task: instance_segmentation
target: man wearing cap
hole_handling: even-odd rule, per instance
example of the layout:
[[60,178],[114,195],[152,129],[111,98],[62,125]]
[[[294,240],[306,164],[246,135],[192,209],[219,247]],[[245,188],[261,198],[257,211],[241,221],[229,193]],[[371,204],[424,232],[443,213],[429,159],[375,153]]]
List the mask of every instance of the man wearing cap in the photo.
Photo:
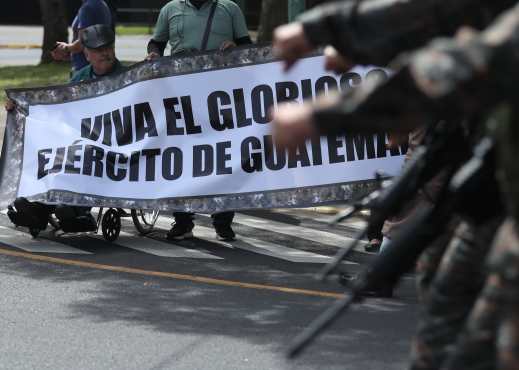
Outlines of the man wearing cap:
[[[115,33],[111,27],[103,24],[97,24],[84,29],[80,37],[81,42],[84,48],[84,53],[87,60],[90,64],[82,68],[71,78],[70,82],[77,82],[86,81],[110,75],[124,71],[124,68],[115,55]],[[67,222],[73,223],[79,221],[83,223],[87,222],[91,226],[95,228],[96,224],[95,220],[90,212],[91,208],[87,207],[60,206],[56,209],[55,213],[62,223]]]
[[[30,202],[24,198],[18,198],[8,210],[8,216],[14,224],[21,226],[27,226],[31,229],[42,230],[46,228],[49,214],[53,212],[59,220],[63,231],[70,232],[78,232],[93,231],[97,229],[96,220],[90,212],[91,207],[84,207],[61,205],[52,207],[36,202]],[[90,64],[81,69],[71,78],[70,82],[86,81],[110,75],[124,71],[124,68],[115,56],[115,33],[109,25],[97,24],[84,29],[80,36],[86,58]],[[9,99],[4,106],[9,111],[15,109],[15,103]]]
[[[82,68],[71,78],[70,82],[77,82],[86,81],[115,74],[121,72],[125,69],[115,55],[115,34],[111,26],[99,24],[85,28],[79,37],[84,48],[84,53],[87,60],[90,64]],[[90,212],[91,207],[64,206],[58,206],[55,210],[55,215],[59,219],[64,231],[89,231],[97,229],[96,220]]]
[[84,53],[86,58],[90,64],[82,68],[72,77],[71,82],[76,82],[90,80],[120,72],[124,70],[124,68],[115,55],[115,35],[111,27],[102,24],[98,24],[84,29],[81,35],[81,42],[84,47]]
[[[69,81],[74,82],[87,81],[121,72],[125,69],[115,56],[115,34],[111,26],[103,24],[97,24],[86,28],[81,32],[80,39],[83,46],[83,51],[87,60],[90,64],[80,69]],[[64,231],[72,232],[91,231],[97,228],[96,221],[90,212],[91,207],[62,206],[56,206],[54,213],[59,220]]]

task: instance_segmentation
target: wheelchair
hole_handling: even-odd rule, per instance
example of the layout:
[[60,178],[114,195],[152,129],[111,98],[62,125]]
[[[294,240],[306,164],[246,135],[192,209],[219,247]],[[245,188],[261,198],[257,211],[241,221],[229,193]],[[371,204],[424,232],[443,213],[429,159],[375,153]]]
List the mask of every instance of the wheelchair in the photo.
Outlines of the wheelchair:
[[16,226],[23,226],[28,227],[31,235],[35,238],[50,224],[54,232],[61,231],[64,233],[98,233],[100,228],[105,240],[112,242],[116,241],[120,235],[121,227],[121,218],[126,217],[131,217],[134,225],[138,232],[142,235],[149,234],[153,229],[160,213],[158,210],[131,209],[129,213],[125,210],[120,208],[109,208],[106,210],[102,207],[98,209],[96,219],[93,218],[90,208],[84,207],[60,207],[50,206],[40,203],[32,203],[22,198],[18,198],[8,209],[7,215]]

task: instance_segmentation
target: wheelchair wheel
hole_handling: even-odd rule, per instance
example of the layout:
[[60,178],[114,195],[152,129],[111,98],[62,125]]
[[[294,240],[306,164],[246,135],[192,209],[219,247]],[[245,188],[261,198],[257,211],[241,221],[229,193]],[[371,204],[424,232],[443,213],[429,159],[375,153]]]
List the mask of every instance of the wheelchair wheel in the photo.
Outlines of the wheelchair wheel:
[[109,209],[104,215],[102,219],[101,227],[102,229],[102,233],[104,237],[107,241],[111,242],[115,241],[118,237],[120,233],[121,227],[121,221],[120,216],[117,210],[113,209]]
[[159,215],[159,210],[150,210],[136,209],[132,209],[131,212],[133,222],[136,228],[141,235],[146,235],[152,231],[157,220]]

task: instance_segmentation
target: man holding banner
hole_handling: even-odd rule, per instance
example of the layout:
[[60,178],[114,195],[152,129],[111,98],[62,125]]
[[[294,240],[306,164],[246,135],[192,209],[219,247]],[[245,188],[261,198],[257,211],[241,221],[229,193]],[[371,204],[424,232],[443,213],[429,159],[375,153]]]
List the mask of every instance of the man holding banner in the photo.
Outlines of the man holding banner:
[[185,53],[190,53],[198,51],[217,50],[223,51],[233,47],[252,43],[248,31],[244,15],[238,5],[230,0],[172,0],[161,9],[155,28],[154,34],[148,45],[148,59],[154,59],[163,55],[168,41],[171,47],[171,55]]
[[[92,231],[97,229],[96,221],[90,212],[91,207],[82,207],[62,205],[55,207],[36,202],[30,202],[23,197],[17,199],[14,203],[14,208],[10,205],[8,215],[13,223],[19,226],[27,226],[31,229],[42,230],[46,228],[48,215],[54,212],[60,223],[62,230],[66,232],[77,232]],[[90,64],[82,68],[71,78],[70,82],[81,82],[111,75],[121,72],[125,69],[115,56],[115,33],[109,25],[98,24],[83,29],[80,37],[86,58]],[[13,101],[8,100],[5,107],[9,111],[13,110],[15,106]]]
[[[191,53],[196,51],[217,50],[223,51],[238,45],[251,44],[244,16],[240,9],[233,1],[227,0],[172,0],[162,8],[156,25],[154,34],[148,45],[148,59],[154,59],[164,54],[164,50],[168,41],[171,46],[171,55]],[[194,227],[192,213],[174,212],[175,221],[174,225],[168,234],[168,239],[179,240],[193,236],[192,231]],[[231,227],[235,212],[223,212],[212,215],[213,224],[219,240],[232,240],[236,237]]]

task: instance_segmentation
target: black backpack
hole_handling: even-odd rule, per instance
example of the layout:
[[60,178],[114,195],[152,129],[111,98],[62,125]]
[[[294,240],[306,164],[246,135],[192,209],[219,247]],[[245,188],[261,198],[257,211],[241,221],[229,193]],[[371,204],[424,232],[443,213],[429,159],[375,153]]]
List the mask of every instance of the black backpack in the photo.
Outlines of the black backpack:
[[30,229],[38,232],[46,229],[48,223],[49,217],[55,207],[46,205],[42,203],[28,201],[26,198],[17,198],[12,205],[9,206],[7,214],[12,223],[18,226],[27,227]]

